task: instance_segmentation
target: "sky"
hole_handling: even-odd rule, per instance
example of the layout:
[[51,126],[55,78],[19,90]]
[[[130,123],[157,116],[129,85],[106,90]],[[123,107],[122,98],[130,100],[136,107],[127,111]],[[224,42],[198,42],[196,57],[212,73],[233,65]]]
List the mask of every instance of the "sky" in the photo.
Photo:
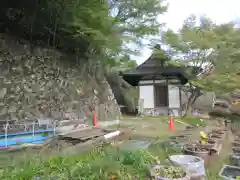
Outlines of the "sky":
[[[163,15],[163,16],[159,18],[159,22],[160,20],[164,22],[165,22],[167,27],[172,29],[176,31],[180,28],[183,22],[189,15],[194,14],[198,16],[205,15],[209,18],[210,18],[215,22],[218,24],[224,23],[228,22],[232,20],[240,19],[240,9],[239,11],[240,4],[240,0],[167,0],[167,1],[169,5],[168,12]],[[151,50],[147,48],[143,48],[141,55],[137,56],[134,56],[133,59],[136,60],[138,64],[140,64],[146,60],[151,54]]]

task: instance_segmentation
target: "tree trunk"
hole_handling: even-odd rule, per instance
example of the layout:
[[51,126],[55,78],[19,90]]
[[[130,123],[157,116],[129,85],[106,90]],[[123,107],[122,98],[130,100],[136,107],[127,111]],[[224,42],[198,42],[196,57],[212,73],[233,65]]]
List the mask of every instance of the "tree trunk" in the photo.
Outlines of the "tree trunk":
[[183,116],[184,117],[191,117],[192,115],[192,105],[189,103],[187,103],[186,110]]
[[184,113],[183,117],[191,117],[192,115],[192,111],[193,107],[192,109],[194,103],[195,103],[198,97],[200,97],[200,94],[196,92],[194,93],[192,93],[188,99],[188,100],[185,113]]

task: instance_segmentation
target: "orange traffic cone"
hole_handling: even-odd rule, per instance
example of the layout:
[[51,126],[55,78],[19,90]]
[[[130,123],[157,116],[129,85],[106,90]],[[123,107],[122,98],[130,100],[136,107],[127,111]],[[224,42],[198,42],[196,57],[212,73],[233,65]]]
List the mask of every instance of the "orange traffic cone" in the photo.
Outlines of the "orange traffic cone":
[[98,122],[95,112],[93,115],[93,126],[94,128],[98,128]]
[[173,117],[174,116],[170,115],[169,127],[169,131],[174,131]]

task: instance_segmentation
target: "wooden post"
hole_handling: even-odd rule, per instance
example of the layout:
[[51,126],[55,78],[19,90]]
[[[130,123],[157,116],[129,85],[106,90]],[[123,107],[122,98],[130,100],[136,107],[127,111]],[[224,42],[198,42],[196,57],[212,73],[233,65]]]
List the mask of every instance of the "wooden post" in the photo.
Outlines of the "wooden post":
[[138,110],[138,112],[142,117],[144,113],[144,99],[139,99]]

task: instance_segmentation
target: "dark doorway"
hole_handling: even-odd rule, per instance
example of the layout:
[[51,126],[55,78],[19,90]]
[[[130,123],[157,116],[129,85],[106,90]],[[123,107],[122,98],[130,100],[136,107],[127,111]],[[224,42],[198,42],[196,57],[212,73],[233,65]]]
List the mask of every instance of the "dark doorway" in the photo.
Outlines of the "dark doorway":
[[155,107],[168,107],[168,86],[166,85],[154,85],[154,95],[155,103]]

